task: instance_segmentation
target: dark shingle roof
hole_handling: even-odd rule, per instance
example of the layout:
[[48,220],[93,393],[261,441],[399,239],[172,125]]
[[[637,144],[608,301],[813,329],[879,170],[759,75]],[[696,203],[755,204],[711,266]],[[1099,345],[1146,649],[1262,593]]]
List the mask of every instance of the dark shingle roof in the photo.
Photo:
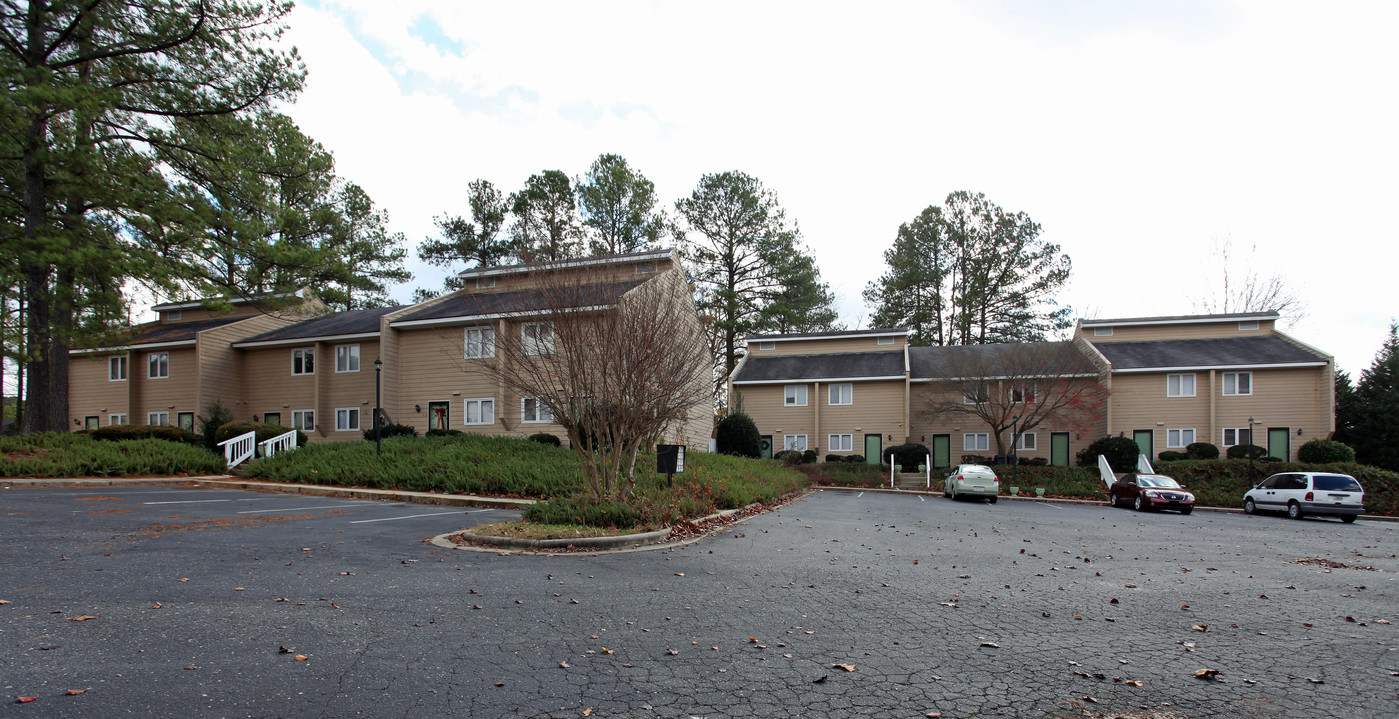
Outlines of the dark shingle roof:
[[779,340],[797,337],[805,338],[826,337],[857,336],[899,334],[907,334],[908,330],[904,328],[881,328],[878,329],[813,332],[801,332],[763,335],[751,334],[745,337],[746,341],[771,340]]
[[838,353],[807,355],[786,355],[767,357],[749,357],[735,379],[736,382],[791,380],[813,380],[843,378],[904,376],[904,356],[902,351],[883,351],[878,352]]
[[458,276],[462,278],[496,274],[521,274],[543,269],[565,269],[575,267],[626,262],[630,260],[666,259],[672,255],[672,249],[659,249],[628,253],[612,254],[561,260],[552,260],[512,265],[498,265],[473,267],[459,272]]
[[1080,321],[1083,326],[1092,326],[1134,323],[1204,322],[1238,320],[1277,320],[1280,316],[1278,311],[1271,311],[1231,313],[1127,318],[1097,319],[1084,319]]
[[136,328],[133,334],[126,339],[118,341],[119,345],[129,346],[186,341],[193,341],[199,332],[246,319],[246,317],[240,317],[165,324],[156,324]]
[[1187,367],[1236,366],[1315,363],[1327,361],[1324,357],[1288,342],[1277,336],[1165,340],[1130,342],[1106,342],[1095,344],[1096,348],[1111,362],[1114,370]]
[[909,360],[911,379],[933,379],[957,377],[980,377],[1003,376],[1009,377],[1058,376],[1095,373],[1094,367],[1071,342],[1022,343],[945,346],[922,346],[909,348]]
[[251,343],[296,339],[309,339],[378,332],[380,328],[380,320],[383,315],[402,308],[400,306],[387,307],[346,311],[315,318],[266,332],[235,342],[235,346]]
[[[521,290],[486,294],[473,293],[460,295],[406,316],[393,320],[393,324],[435,319],[466,318],[484,315],[540,311],[546,309],[545,293],[538,289]],[[613,304],[624,293],[644,283],[646,279],[582,285],[570,289],[572,296],[567,299],[567,307],[583,307]]]

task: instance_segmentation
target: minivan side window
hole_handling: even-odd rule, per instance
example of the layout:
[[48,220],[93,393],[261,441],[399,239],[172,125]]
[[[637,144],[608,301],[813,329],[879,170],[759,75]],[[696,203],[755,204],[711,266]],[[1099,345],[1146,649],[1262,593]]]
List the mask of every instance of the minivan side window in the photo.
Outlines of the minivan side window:
[[1275,475],[1269,477],[1258,485],[1259,488],[1273,489],[1275,486],[1281,475]]
[[1287,476],[1287,483],[1284,489],[1307,489],[1308,482],[1306,477],[1302,475],[1292,474]]
[[1314,488],[1319,491],[1362,491],[1360,485],[1351,477],[1343,475],[1314,475],[1313,480]]

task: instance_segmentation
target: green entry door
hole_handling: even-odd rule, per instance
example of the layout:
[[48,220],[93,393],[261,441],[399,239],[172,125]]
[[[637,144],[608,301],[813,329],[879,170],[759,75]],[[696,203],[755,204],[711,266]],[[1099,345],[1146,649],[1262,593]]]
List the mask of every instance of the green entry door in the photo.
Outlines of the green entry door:
[[761,458],[766,459],[771,459],[773,452],[772,446],[773,444],[773,435],[760,435],[760,450]]
[[882,436],[878,434],[866,434],[864,437],[865,459],[866,463],[878,465],[881,461],[882,441]]
[[951,466],[950,461],[950,435],[943,434],[933,435],[932,457],[934,468],[946,468]]
[[1153,444],[1154,430],[1146,429],[1148,430],[1134,430],[1133,437],[1139,448],[1139,452],[1146,455],[1150,459],[1154,458]]
[[1069,466],[1070,438],[1070,433],[1066,432],[1051,433],[1051,465],[1056,466]]
[[1290,428],[1269,428],[1267,438],[1267,449],[1269,456],[1276,457],[1284,461],[1290,461]]

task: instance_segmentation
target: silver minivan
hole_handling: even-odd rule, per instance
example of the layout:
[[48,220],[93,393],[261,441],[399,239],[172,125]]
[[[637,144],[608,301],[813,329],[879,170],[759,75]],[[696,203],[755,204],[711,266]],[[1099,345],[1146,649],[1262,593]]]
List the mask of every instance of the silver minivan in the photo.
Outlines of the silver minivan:
[[1300,519],[1307,515],[1326,515],[1337,516],[1347,523],[1353,522],[1363,511],[1364,489],[1354,478],[1348,475],[1322,472],[1289,472],[1272,475],[1246,493],[1243,502],[1244,512],[1251,514],[1260,511],[1285,512],[1291,519]]

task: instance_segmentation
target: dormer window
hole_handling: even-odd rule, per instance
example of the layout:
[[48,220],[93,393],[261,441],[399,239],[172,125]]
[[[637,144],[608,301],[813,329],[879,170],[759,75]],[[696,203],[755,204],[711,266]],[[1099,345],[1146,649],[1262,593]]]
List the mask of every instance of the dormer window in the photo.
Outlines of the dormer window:
[[776,341],[764,341],[758,343],[758,350],[775,350]]
[[182,310],[176,309],[171,310],[167,310],[165,314],[167,322],[168,321],[182,320]]
[[878,336],[877,339],[877,345],[893,345],[895,340],[894,336]]
[[655,261],[645,261],[643,262],[638,262],[635,266],[635,270],[636,274],[652,274],[657,272],[657,265]]
[[1259,329],[1259,323],[1256,321],[1242,321],[1238,323],[1238,330],[1243,331],[1255,331]]
[[1094,336],[1113,336],[1115,330],[1111,327],[1095,327],[1093,332]]
[[476,280],[476,289],[485,289],[494,288],[496,284],[496,277],[478,277]]

